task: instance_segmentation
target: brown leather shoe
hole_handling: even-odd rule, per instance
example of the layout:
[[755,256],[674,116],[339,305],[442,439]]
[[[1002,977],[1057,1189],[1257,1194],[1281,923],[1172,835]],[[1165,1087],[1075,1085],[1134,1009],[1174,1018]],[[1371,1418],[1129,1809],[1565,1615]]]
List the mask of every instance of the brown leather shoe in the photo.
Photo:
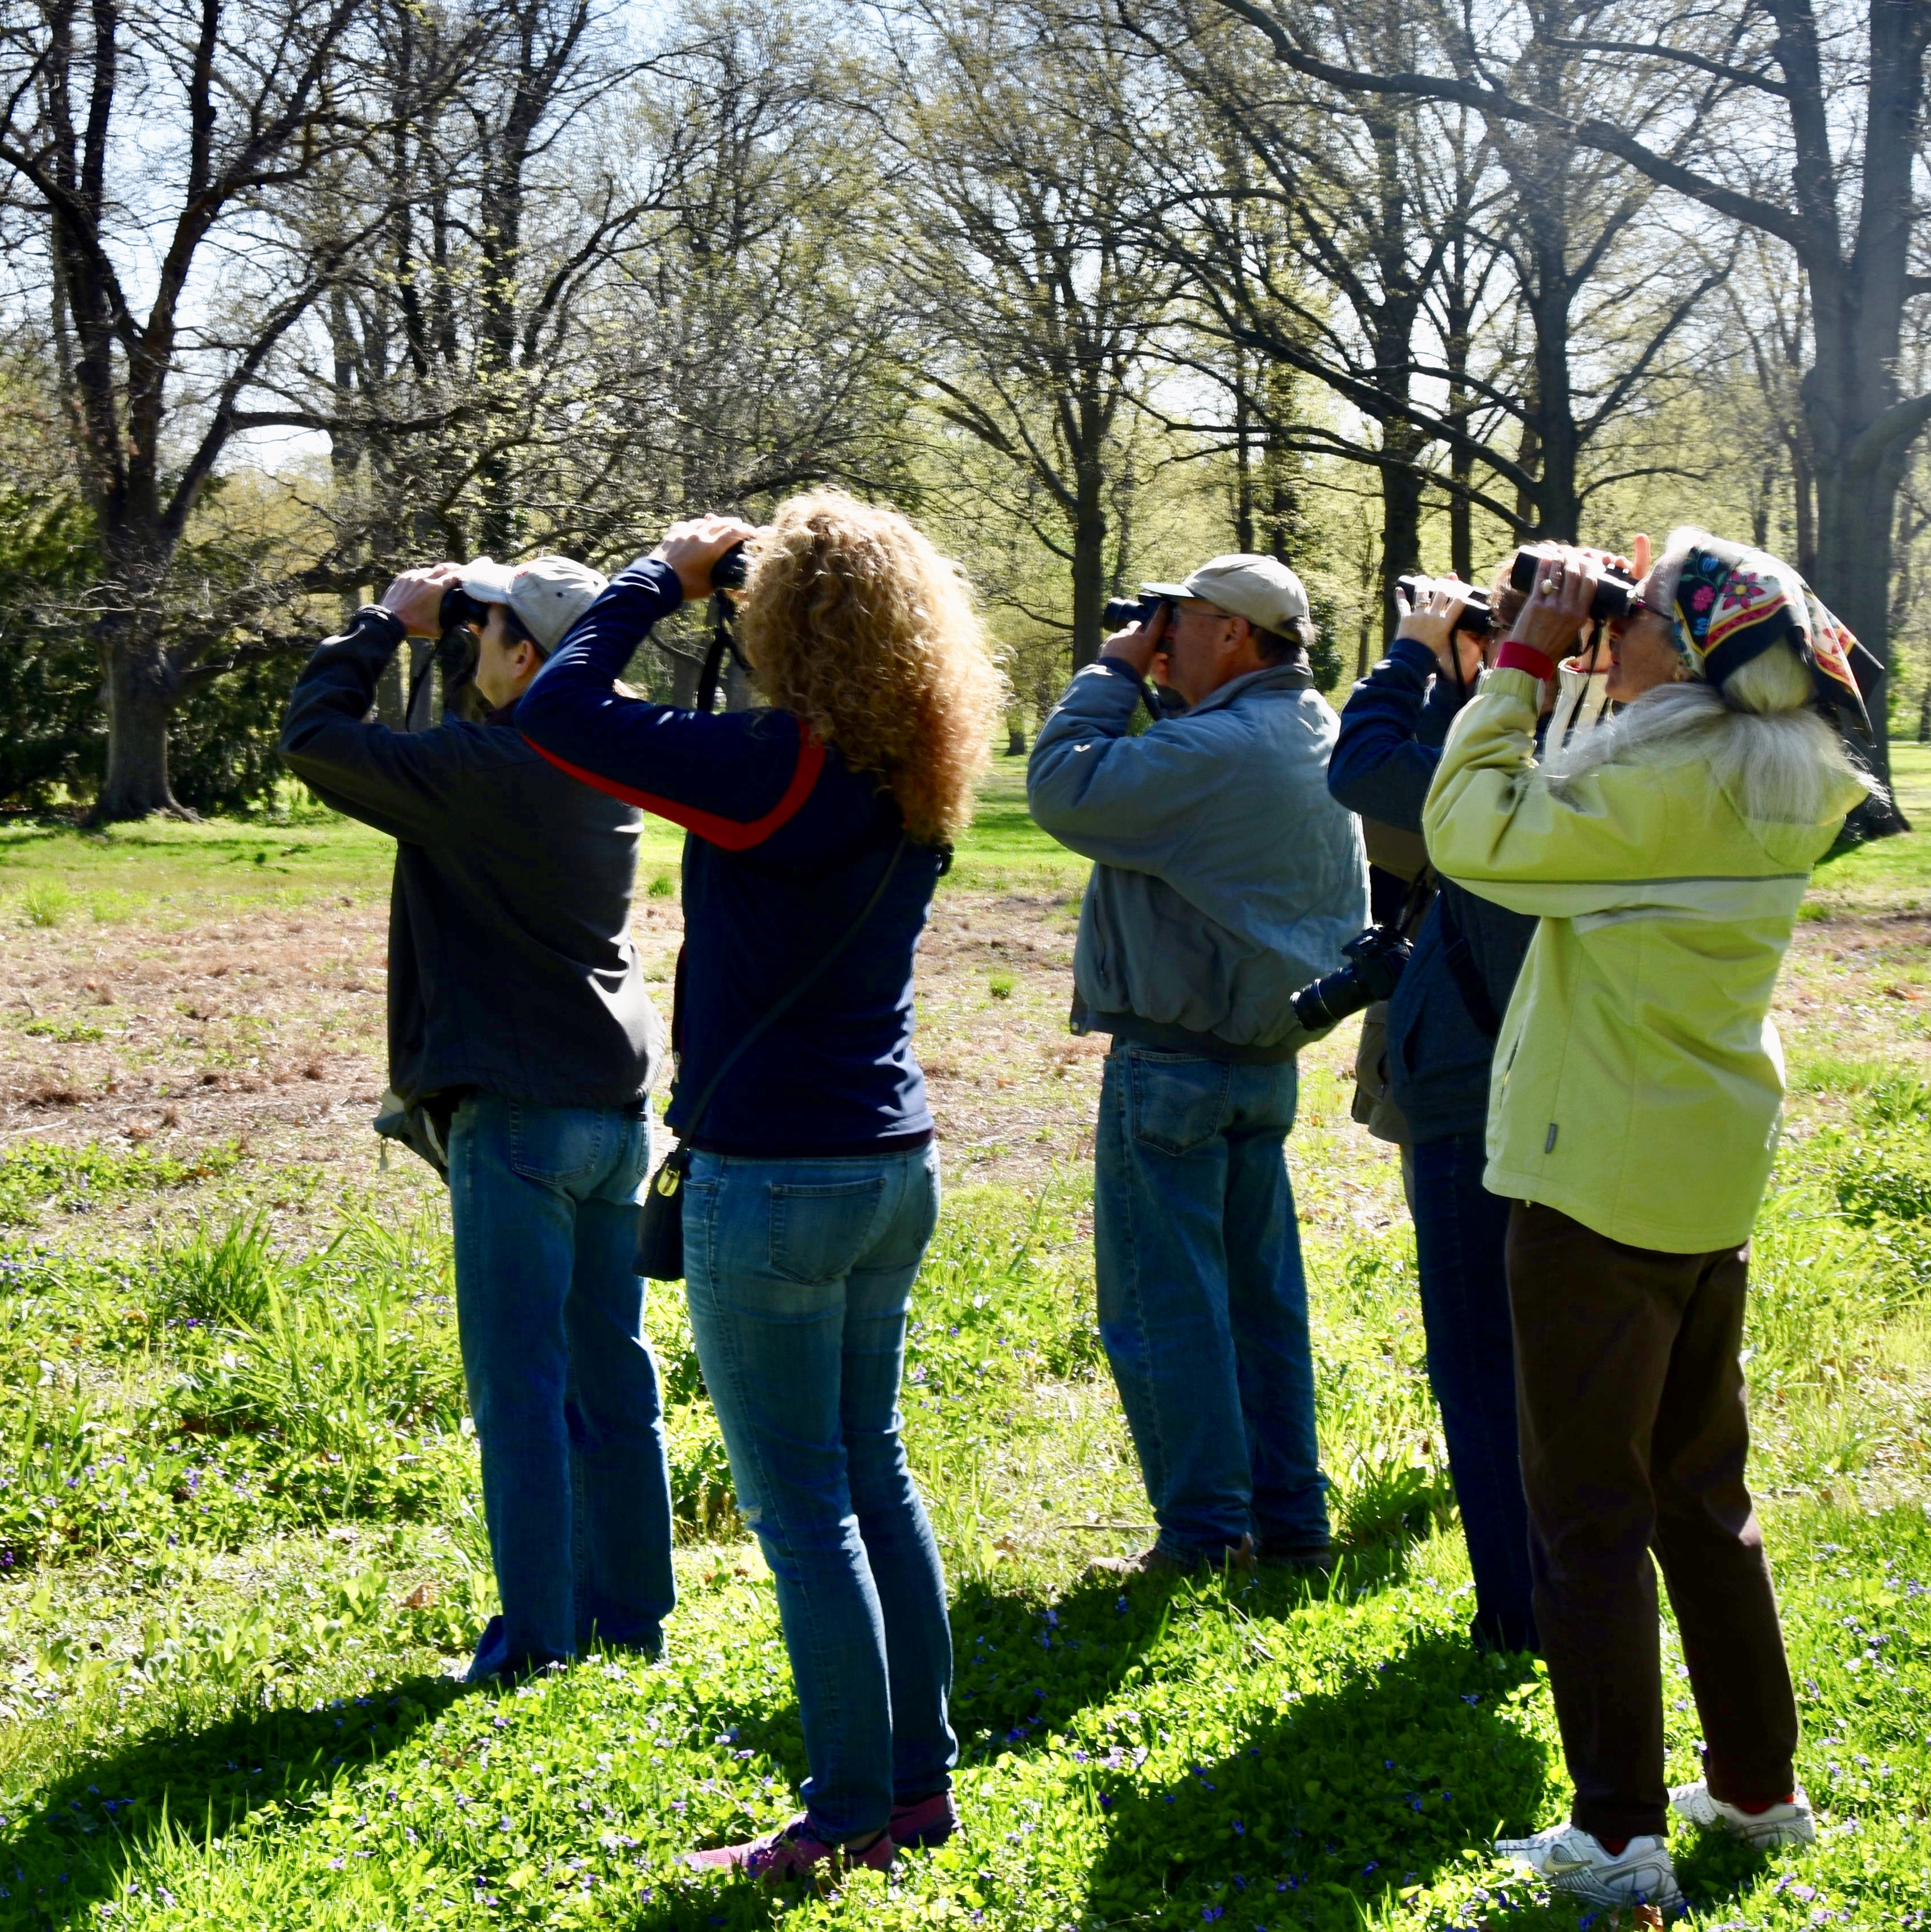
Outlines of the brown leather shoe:
[[1252,1571],[1257,1560],[1255,1542],[1251,1534],[1243,1534],[1240,1544],[1227,1546],[1218,1562],[1204,1555],[1190,1559],[1173,1554],[1157,1544],[1134,1557],[1093,1558],[1087,1565],[1087,1574],[1093,1577],[1114,1578],[1123,1582],[1150,1578],[1172,1578],[1224,1569],[1246,1573]]

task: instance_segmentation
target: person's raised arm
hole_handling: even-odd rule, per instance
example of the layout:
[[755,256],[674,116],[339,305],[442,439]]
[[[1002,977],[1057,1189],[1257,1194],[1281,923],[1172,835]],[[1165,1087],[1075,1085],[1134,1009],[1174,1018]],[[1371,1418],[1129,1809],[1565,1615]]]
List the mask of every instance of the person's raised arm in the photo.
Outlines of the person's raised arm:
[[803,804],[824,763],[824,752],[787,712],[767,732],[752,734],[742,713],[715,716],[627,696],[614,688],[615,680],[652,627],[685,602],[709,594],[712,567],[725,551],[756,534],[754,526],[733,518],[711,516],[673,525],[655,551],[618,574],[569,632],[519,702],[513,722],[530,745],[552,763],[586,784],[667,818],[727,850],[757,845]]
[[344,633],[324,642],[297,679],[285,717],[280,748],[290,767],[326,805],[400,840],[420,843],[440,836],[451,826],[451,802],[468,768],[461,749],[447,734],[397,732],[369,717],[378,680],[406,636],[433,637],[438,633],[442,595],[459,578],[457,566],[445,564],[402,573],[391,583],[381,604],[360,610]]
[[[1422,606],[1405,613],[1389,654],[1355,688],[1341,715],[1339,734],[1327,768],[1330,794],[1347,809],[1405,830],[1420,832],[1423,806],[1441,759],[1440,747],[1417,741],[1432,676],[1453,674],[1447,653],[1461,646],[1462,637],[1453,627],[1464,607],[1449,584],[1437,584]],[[1469,682],[1480,669],[1479,657],[1461,668]]]
[[1188,821],[1213,790],[1214,754],[1207,740],[1179,720],[1136,737],[1128,734],[1145,670],[1157,653],[1162,622],[1158,616],[1152,624],[1109,639],[1105,656],[1079,672],[1041,728],[1027,767],[1027,800],[1035,821],[1058,842],[1086,857],[1124,869],[1165,874],[1177,860]]
[[1563,917],[1607,910],[1629,898],[1628,886],[1651,880],[1681,829],[1669,826],[1670,796],[1643,772],[1602,766],[1577,778],[1552,784],[1537,768],[1534,737],[1543,682],[1555,675],[1556,658],[1575,637],[1594,597],[1599,573],[1582,553],[1570,550],[1543,560],[1536,588],[1474,697],[1453,725],[1423,810],[1423,830],[1435,869],[1481,896],[1522,913]]

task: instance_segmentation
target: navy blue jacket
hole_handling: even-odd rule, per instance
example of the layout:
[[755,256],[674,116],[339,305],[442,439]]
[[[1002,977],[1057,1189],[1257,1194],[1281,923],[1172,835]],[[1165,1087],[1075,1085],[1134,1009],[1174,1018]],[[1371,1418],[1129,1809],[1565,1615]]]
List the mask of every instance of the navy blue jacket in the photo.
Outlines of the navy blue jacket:
[[883,898],[838,963],[732,1066],[699,1123],[690,1112],[717,1069],[762,1015],[836,944],[876,888],[904,830],[901,811],[880,776],[854,772],[787,712],[765,709],[714,716],[622,696],[612,685],[654,624],[682,603],[679,582],[667,565],[644,560],[619,573],[570,632],[518,704],[515,726],[543,757],[583,783],[683,826],[684,948],[679,962],[675,1043],[680,1063],[668,1123],[700,1147],[724,1153],[773,1156],[866,1152],[929,1139],[933,1126],[922,1072],[912,1053],[913,962],[942,860],[935,848],[907,843]]
[[370,606],[315,652],[296,682],[285,719],[281,748],[289,765],[327,804],[397,839],[388,948],[390,1084],[406,1100],[467,1088],[540,1106],[613,1108],[636,1103],[649,1086],[663,1032],[642,979],[629,928],[639,820],[636,811],[574,785],[536,754],[499,712],[483,723],[451,720],[419,734],[396,732],[368,717],[379,676],[403,638],[402,624],[388,611]]
[[[1505,1012],[1537,919],[1510,911],[1444,879],[1417,937],[1413,955],[1390,1006],[1387,1053],[1390,1098],[1405,1114],[1414,1144],[1486,1130],[1495,1040],[1471,1016],[1445,954],[1444,918],[1453,919],[1467,941],[1473,964],[1497,1018]],[[1435,772],[1447,726],[1463,699],[1450,682],[1438,676],[1433,652],[1416,640],[1396,639],[1388,656],[1356,686],[1344,711],[1327,776],[1331,795],[1351,810],[1409,831],[1421,831],[1421,808]]]

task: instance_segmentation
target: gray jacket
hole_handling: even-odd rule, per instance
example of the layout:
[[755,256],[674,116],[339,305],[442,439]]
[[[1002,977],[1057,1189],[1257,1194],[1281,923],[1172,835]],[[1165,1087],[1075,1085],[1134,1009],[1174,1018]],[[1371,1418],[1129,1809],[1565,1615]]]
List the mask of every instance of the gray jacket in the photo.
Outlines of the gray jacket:
[[1338,729],[1336,716],[1301,670],[1275,666],[1231,681],[1186,714],[1157,722],[1138,738],[1126,734],[1141,688],[1132,676],[1106,661],[1081,670],[1040,732],[1028,766],[1028,802],[1036,823],[1066,846],[1096,861],[1083,904],[1075,959],[1075,988],[1090,1028],[1225,1058],[1278,1058],[1303,1038],[1291,1009],[1293,994],[1342,963],[1341,948],[1368,923],[1366,862],[1358,820],[1328,795],[1325,770]]

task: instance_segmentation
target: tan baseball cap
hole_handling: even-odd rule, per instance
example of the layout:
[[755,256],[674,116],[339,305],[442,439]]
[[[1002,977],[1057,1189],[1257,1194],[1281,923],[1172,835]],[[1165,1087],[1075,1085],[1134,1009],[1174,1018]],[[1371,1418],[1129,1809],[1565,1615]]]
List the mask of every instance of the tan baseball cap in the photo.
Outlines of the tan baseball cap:
[[1305,587],[1296,572],[1276,560],[1267,556],[1233,554],[1215,557],[1195,569],[1183,584],[1144,583],[1139,586],[1145,596],[1204,601],[1275,634],[1289,634],[1296,621],[1309,618],[1312,610]]
[[519,565],[499,564],[485,556],[463,566],[460,587],[477,602],[506,604],[546,653],[555,651],[571,627],[607,586],[607,579],[601,573],[574,560],[549,554]]

